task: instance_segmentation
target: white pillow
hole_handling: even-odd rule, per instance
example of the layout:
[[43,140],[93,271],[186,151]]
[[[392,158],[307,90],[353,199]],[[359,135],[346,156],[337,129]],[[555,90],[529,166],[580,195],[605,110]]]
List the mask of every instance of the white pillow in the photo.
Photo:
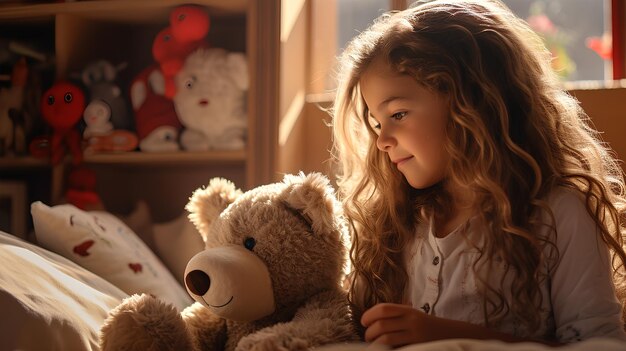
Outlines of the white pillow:
[[99,331],[107,315],[108,311],[117,306],[127,295],[110,283],[70,261],[56,254],[0,231],[0,350],[98,350]]
[[199,232],[184,213],[177,218],[169,222],[161,223],[155,223],[153,227],[155,250],[158,255],[180,283],[184,285],[184,273],[188,262],[193,256],[204,249],[204,243]]
[[187,293],[149,248],[121,220],[109,213],[100,211],[86,212],[70,204],[50,207],[38,201],[31,204],[31,210],[37,239],[40,245],[69,259],[107,280],[129,294],[140,293],[149,293],[173,304],[180,310],[191,304],[192,300]]

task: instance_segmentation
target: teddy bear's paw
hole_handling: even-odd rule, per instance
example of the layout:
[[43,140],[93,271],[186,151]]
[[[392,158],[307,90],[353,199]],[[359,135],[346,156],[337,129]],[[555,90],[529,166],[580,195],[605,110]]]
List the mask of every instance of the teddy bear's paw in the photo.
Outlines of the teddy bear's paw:
[[267,335],[262,338],[247,337],[242,339],[238,344],[235,351],[302,351],[311,349],[311,344],[306,340],[295,337],[287,337],[279,335],[267,336]]
[[150,295],[143,294],[141,295],[134,295],[126,299],[110,312],[100,331],[101,350],[105,351],[110,350],[183,350],[192,349],[184,322],[175,307],[160,300]]

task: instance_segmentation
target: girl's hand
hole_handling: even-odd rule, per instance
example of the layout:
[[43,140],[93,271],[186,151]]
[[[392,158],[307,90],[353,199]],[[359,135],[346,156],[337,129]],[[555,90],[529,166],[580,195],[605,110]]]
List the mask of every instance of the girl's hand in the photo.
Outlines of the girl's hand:
[[417,343],[421,343],[429,341],[456,338],[481,339],[501,340],[507,342],[519,342],[538,341],[555,347],[559,344],[549,342],[518,337],[507,334],[481,326],[459,321],[442,318],[426,314],[407,305],[387,303],[380,303],[367,310],[362,316],[361,323],[366,329],[365,334],[365,341],[369,343],[380,344],[396,347]]
[[382,303],[376,305],[369,309],[362,315],[361,324],[366,328],[365,335],[365,341],[367,342],[383,344],[395,347],[432,340],[432,331],[436,328],[435,323],[438,318],[426,314],[407,305],[387,303]]

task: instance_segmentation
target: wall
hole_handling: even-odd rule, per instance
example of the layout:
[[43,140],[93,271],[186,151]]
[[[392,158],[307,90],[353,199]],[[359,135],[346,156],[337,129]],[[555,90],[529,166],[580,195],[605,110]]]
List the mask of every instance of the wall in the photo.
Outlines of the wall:
[[[596,129],[602,133],[602,137],[617,154],[621,160],[626,160],[626,86],[615,88],[591,89],[586,89],[570,90],[571,94],[579,100],[584,110],[590,117]],[[623,161],[621,166],[626,169]]]

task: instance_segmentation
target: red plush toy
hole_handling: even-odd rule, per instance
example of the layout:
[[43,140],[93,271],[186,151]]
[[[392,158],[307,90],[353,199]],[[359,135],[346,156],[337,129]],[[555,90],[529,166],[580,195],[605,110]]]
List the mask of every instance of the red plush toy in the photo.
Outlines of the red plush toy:
[[152,50],[153,57],[158,63],[165,79],[165,96],[171,99],[175,94],[175,90],[174,77],[182,67],[186,58],[190,53],[199,48],[208,46],[204,39],[209,31],[210,22],[208,14],[199,6],[187,5],[176,7],[170,14],[170,25],[158,33],[153,43]]
[[73,157],[72,162],[76,165],[82,161],[81,137],[75,126],[82,117],[85,106],[85,99],[84,92],[77,86],[71,83],[64,81],[58,81],[42,95],[41,104],[41,112],[44,119],[49,125],[53,127],[53,133],[50,145],[51,155],[51,161],[53,165],[59,164],[65,154],[65,144],[68,147]]
[[165,88],[163,75],[157,66],[154,65],[147,68],[134,78],[131,85],[130,94],[135,120],[135,124],[139,141],[139,146],[142,151],[154,152],[173,151],[179,150],[178,137],[182,126],[176,113],[173,101],[164,96]]
[[96,191],[96,174],[93,170],[79,166],[70,171],[67,182],[67,188],[65,196],[67,202],[79,208],[87,211],[104,210],[103,204],[99,196]]

